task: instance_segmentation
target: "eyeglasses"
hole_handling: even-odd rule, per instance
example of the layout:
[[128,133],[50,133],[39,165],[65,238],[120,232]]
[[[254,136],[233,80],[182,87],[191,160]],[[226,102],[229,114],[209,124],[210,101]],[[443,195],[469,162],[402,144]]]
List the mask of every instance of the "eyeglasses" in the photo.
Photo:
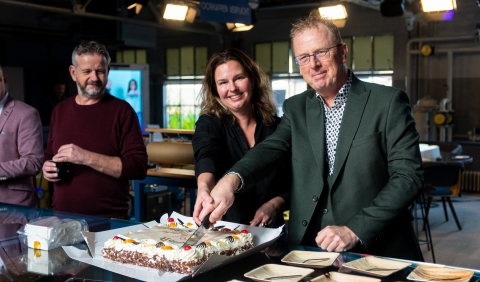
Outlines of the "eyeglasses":
[[314,56],[316,60],[326,60],[330,58],[330,50],[334,48],[339,47],[343,45],[343,43],[339,43],[339,44],[329,47],[325,49],[314,52],[312,55],[303,55],[294,57],[295,62],[297,66],[302,66],[307,65],[310,61],[310,56]]

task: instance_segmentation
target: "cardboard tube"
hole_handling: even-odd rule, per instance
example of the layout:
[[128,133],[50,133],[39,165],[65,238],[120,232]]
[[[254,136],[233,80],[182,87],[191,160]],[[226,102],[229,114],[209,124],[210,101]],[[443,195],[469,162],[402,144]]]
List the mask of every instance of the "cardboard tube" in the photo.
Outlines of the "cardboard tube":
[[147,148],[148,160],[151,162],[165,164],[192,165],[194,164],[194,154],[192,144],[188,142],[149,142]]

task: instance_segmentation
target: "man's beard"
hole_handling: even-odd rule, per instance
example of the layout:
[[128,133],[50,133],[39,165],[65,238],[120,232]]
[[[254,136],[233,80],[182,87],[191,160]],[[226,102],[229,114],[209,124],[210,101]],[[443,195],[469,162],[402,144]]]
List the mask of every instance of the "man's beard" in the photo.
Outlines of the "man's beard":
[[82,87],[77,81],[77,87],[78,93],[87,98],[93,98],[101,96],[104,92],[105,88],[105,86],[101,87],[96,88],[98,89],[88,91],[87,88],[88,82],[85,87]]

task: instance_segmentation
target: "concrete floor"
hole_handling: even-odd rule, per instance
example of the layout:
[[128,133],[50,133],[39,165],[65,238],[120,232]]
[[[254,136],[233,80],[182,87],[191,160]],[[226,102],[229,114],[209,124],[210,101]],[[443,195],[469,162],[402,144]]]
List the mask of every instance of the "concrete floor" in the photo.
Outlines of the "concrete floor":
[[[434,251],[437,264],[441,264],[460,267],[476,269],[480,269],[480,193],[467,193],[463,192],[461,197],[452,198],[454,208],[461,224],[463,230],[459,230],[447,204],[447,208],[449,220],[446,222],[443,207],[441,201],[435,201],[435,199],[441,200],[438,198],[434,198],[429,216]],[[427,250],[427,245],[420,245],[426,262],[433,262],[431,252]],[[424,233],[420,231],[420,240],[425,238]],[[420,226],[423,221],[419,221]]]

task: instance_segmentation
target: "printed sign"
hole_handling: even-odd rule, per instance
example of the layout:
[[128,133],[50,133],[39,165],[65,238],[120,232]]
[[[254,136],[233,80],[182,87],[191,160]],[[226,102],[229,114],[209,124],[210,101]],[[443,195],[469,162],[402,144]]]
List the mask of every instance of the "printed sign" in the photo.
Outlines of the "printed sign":
[[207,21],[212,21],[226,23],[242,23],[247,25],[251,25],[251,10],[248,4],[248,0],[208,0],[204,1],[200,1],[200,19]]

